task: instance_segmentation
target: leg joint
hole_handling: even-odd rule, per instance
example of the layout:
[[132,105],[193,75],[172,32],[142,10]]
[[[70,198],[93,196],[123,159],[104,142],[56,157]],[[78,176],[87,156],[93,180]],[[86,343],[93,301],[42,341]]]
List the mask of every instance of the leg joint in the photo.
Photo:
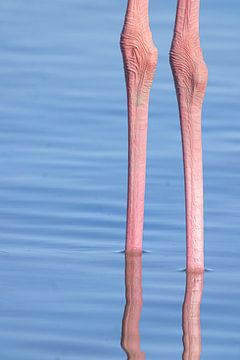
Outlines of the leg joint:
[[173,43],[170,52],[170,62],[176,85],[177,89],[181,91],[185,89],[191,95],[196,92],[203,97],[205,93],[208,77],[208,70],[203,58],[202,52],[200,46],[190,42],[190,41],[183,40],[181,41],[173,41]]
[[123,55],[125,70],[128,76],[132,74],[140,78],[144,73],[152,80],[157,65],[158,53],[157,49],[153,43],[151,33],[148,34],[140,32],[136,32],[126,31],[121,34],[120,46]]

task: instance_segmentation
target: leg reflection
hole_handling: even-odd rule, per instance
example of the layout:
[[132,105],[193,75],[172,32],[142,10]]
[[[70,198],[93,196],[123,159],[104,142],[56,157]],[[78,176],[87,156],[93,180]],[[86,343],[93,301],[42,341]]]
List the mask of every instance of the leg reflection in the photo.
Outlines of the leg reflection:
[[204,271],[196,272],[187,272],[186,277],[186,286],[185,295],[182,312],[183,343],[184,349],[182,359],[185,360],[199,360],[201,355],[201,335],[200,312],[200,308],[202,296],[204,281]]
[[129,254],[125,254],[125,282],[126,294],[125,292],[126,302],[125,309],[122,322],[122,331],[121,346],[128,356],[128,360],[145,360],[145,354],[141,351],[140,346],[140,341],[139,324],[141,315],[142,305],[142,254]]

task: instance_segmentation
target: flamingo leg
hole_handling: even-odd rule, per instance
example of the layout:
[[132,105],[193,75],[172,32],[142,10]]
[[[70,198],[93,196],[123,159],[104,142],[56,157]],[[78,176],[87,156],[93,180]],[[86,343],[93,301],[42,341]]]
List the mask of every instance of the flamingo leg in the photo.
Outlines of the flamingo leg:
[[148,123],[148,110],[150,90],[152,83],[157,62],[157,50],[153,43],[152,36],[149,25],[148,10],[148,0],[128,0],[128,4],[120,43],[123,56],[128,102],[128,189],[127,212],[126,237],[125,248],[126,252],[142,252],[142,241],[144,210],[146,164],[147,129]]
[[199,22],[200,0],[178,0],[177,11],[175,25],[174,35],[170,52],[170,62],[174,78],[179,108],[182,139],[184,167],[185,189],[186,221],[186,239],[187,255],[186,266],[188,270],[204,269],[204,246],[203,223],[203,181],[202,158],[202,140],[201,117],[203,101],[206,89],[208,74],[207,68],[205,64],[200,46],[199,27]]

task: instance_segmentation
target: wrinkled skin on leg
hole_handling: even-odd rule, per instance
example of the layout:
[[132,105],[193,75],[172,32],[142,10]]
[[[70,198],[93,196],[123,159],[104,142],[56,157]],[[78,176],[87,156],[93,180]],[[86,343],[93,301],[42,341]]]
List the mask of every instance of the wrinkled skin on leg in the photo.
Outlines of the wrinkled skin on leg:
[[150,91],[157,63],[157,50],[153,42],[149,25],[148,12],[148,0],[129,0],[123,29],[120,42],[124,63],[128,102],[128,197],[127,214],[126,237],[125,250],[128,252],[142,252],[142,246],[143,220],[144,214],[145,179],[146,173],[146,153],[147,137],[148,115],[148,108]]
[[201,120],[202,106],[207,84],[208,72],[205,64],[200,46],[199,33],[199,12],[200,0],[178,0],[178,4],[174,35],[170,52],[170,62],[174,78],[179,108],[182,138],[185,182],[186,224],[187,256],[186,266],[188,270],[204,269],[203,209],[203,182],[202,159],[202,139]]

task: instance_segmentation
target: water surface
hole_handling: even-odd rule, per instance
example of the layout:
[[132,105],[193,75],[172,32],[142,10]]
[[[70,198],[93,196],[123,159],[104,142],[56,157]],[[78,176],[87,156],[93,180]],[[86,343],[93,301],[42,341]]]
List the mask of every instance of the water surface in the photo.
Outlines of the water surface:
[[[124,247],[127,165],[127,131],[125,86],[119,43],[119,36],[127,1],[68,0],[30,1],[2,0],[0,6],[1,39],[0,44],[0,165],[1,169],[0,184],[0,357],[7,360],[66,360],[127,359],[121,346],[122,322],[125,306],[125,259],[123,254],[116,252]],[[240,189],[240,126],[239,117],[240,39],[238,15],[240,8],[238,1],[203,0],[201,18],[202,47],[209,70],[209,84],[203,110],[203,127],[205,190],[205,236],[206,266],[215,271],[205,273],[201,313],[202,360],[234,360],[240,358]],[[151,95],[149,126],[144,248],[152,252],[143,255],[136,282],[132,271],[129,279],[141,289],[143,306],[129,307],[138,311],[141,348],[149,360],[162,358],[168,360],[181,359],[183,350],[182,335],[182,306],[185,290],[185,273],[178,271],[185,264],[185,235],[183,177],[179,122],[173,82],[168,60],[168,55],[174,22],[176,1],[159,2],[151,0],[150,5],[151,25],[155,41],[159,51],[159,63]]]

